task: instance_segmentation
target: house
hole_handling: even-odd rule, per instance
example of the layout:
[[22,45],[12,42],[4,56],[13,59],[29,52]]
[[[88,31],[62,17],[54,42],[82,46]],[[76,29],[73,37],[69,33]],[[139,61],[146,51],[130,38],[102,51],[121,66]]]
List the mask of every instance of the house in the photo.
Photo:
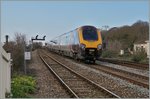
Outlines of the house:
[[134,52],[140,51],[143,50],[147,53],[148,59],[150,57],[149,48],[149,43],[150,43],[147,39],[147,41],[135,43],[134,46]]

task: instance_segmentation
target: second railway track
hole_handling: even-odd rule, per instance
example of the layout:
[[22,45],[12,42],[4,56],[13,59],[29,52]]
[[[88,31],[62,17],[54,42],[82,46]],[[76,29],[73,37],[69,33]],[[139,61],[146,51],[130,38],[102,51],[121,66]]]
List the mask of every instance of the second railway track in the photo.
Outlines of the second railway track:
[[149,68],[149,64],[145,64],[132,62],[126,61],[116,60],[110,59],[100,58],[99,61],[108,62],[116,64],[123,66],[134,68],[139,69],[148,70]]
[[80,98],[120,98],[119,96],[108,90],[92,81],[77,73],[71,69],[59,62],[55,59],[45,54],[44,55],[40,55],[40,56],[42,60],[47,66],[59,80],[67,89],[68,91],[71,95],[71,97]]
[[118,69],[106,66],[97,64],[98,65],[91,65],[93,66],[89,65],[91,66],[87,65],[88,66],[91,68],[95,68],[93,69],[99,70],[104,72],[118,77],[126,80],[133,83],[144,87],[149,89],[149,77],[144,76],[133,73]]

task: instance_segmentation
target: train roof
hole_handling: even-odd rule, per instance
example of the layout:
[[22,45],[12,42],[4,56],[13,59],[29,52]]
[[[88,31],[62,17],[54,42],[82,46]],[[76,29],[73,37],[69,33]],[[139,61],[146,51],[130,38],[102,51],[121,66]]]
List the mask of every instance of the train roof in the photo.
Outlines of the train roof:
[[86,27],[90,27],[97,28],[95,26],[89,25],[83,25],[85,26],[81,26],[75,29],[68,32],[62,34],[52,39],[52,40],[61,36],[72,32],[75,30]]
[[78,28],[88,27],[92,27],[97,28],[95,26],[89,25],[85,25]]

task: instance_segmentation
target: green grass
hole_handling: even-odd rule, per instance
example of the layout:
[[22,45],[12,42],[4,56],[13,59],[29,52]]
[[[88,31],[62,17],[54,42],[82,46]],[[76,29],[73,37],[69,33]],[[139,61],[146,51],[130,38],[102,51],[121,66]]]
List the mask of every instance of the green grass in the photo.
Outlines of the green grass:
[[21,75],[15,75],[12,79],[11,87],[12,97],[13,98],[27,98],[30,96],[28,95],[34,93],[36,85],[35,79],[31,76]]

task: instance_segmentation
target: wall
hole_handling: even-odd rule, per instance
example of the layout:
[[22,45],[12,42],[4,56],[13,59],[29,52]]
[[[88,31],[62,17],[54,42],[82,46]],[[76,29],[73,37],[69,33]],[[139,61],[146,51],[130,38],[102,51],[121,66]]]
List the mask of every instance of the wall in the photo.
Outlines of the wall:
[[145,43],[141,44],[134,44],[134,50],[135,52],[142,49],[143,46],[143,48],[147,54],[147,58],[148,57],[150,56],[149,53],[150,55],[149,50],[149,41],[145,41]]
[[150,42],[148,40],[147,42],[147,55],[149,59],[150,57],[150,46],[149,48]]
[[0,99],[4,99],[5,97],[5,93],[10,93],[11,91],[11,72],[10,57],[10,53],[6,53],[4,49],[2,47],[0,43]]

